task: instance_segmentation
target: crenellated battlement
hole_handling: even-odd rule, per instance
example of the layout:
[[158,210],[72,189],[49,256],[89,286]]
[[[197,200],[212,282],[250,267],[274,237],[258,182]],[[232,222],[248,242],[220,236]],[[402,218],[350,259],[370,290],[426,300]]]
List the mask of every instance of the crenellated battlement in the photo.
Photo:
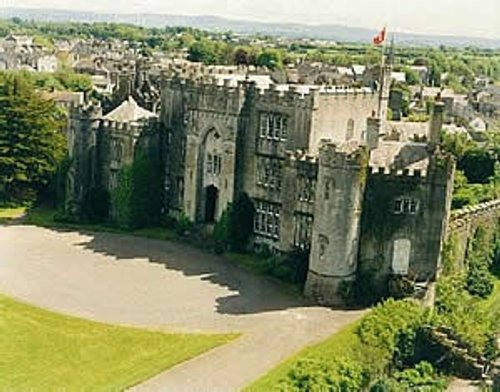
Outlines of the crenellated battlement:
[[370,165],[368,168],[368,172],[370,176],[385,177],[395,177],[399,178],[403,177],[420,178],[424,178],[428,175],[426,170],[408,168],[404,169],[397,169],[388,167],[380,166],[382,167],[377,167]]
[[92,103],[88,103],[78,104],[72,101],[69,105],[69,109],[70,117],[86,117],[90,119],[99,119],[102,115],[102,108],[100,105],[96,105]]
[[163,88],[180,89],[198,94],[213,95],[222,95],[226,97],[230,97],[239,92],[247,93],[263,105],[277,105],[306,107],[311,107],[323,97],[328,97],[334,99],[372,99],[376,94],[375,90],[364,88],[350,88],[342,86],[319,86],[268,84],[263,83],[259,84],[247,77],[243,79],[234,78],[218,79],[211,75],[201,75],[191,78],[182,77],[178,76],[163,80]]
[[311,154],[303,150],[298,150],[294,151],[287,151],[286,154],[286,161],[291,163],[300,162],[316,165],[318,162],[318,156],[316,155]]
[[339,146],[335,143],[323,141],[319,149],[319,161],[320,165],[335,168],[360,168],[367,165],[368,161],[368,152],[365,146],[356,142],[346,143]]
[[120,122],[108,120],[101,120],[100,123],[101,127],[113,133],[119,133],[132,135],[136,136],[140,134],[144,129],[148,127],[148,122],[142,123],[144,124],[138,123]]

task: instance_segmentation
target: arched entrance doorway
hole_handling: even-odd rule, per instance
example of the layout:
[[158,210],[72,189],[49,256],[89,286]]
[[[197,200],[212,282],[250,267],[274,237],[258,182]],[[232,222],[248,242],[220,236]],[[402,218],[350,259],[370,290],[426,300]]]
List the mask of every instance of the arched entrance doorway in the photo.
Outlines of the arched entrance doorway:
[[219,194],[218,188],[212,185],[206,187],[205,192],[205,223],[213,223],[215,222],[217,206],[218,198],[218,192]]

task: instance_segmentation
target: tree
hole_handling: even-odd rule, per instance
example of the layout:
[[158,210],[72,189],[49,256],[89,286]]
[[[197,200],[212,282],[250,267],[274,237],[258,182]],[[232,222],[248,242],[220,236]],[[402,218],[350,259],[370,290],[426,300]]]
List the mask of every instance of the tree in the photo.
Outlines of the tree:
[[414,70],[410,68],[405,68],[404,70],[407,83],[410,85],[415,85],[420,84],[421,80],[419,74]]
[[282,55],[280,51],[273,49],[265,49],[257,58],[257,65],[266,67],[272,70],[277,69],[283,69]]
[[205,40],[197,41],[189,47],[188,60],[196,62],[200,62],[211,65],[217,63],[218,56],[217,52],[217,48],[214,41]]
[[65,138],[61,131],[64,115],[54,102],[45,98],[21,75],[4,74],[0,74],[0,201],[7,202],[24,202],[32,200],[35,196],[37,191],[47,184],[57,169],[59,162],[64,158],[66,149]]
[[250,54],[248,50],[245,48],[241,47],[236,49],[233,56],[234,56],[234,63],[237,65],[250,65]]

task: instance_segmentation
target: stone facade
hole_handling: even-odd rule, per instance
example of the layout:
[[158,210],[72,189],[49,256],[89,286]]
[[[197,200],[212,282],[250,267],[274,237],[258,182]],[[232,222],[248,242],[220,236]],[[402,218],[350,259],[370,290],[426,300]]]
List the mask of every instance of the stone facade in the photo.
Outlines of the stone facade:
[[[310,250],[310,270],[305,289],[306,294],[325,304],[341,304],[339,289],[344,283],[352,282],[360,268],[378,266],[376,277],[381,278],[391,274],[411,275],[423,281],[435,278],[439,265],[439,256],[449,209],[454,166],[450,158],[441,156],[435,142],[442,124],[442,107],[438,104],[430,126],[426,143],[380,141],[382,122],[375,113],[386,113],[388,95],[364,90],[313,88],[305,91],[296,87],[271,86],[267,89],[257,88],[254,83],[239,82],[233,86],[229,80],[223,85],[201,81],[173,79],[165,82],[162,88],[162,107],[161,120],[169,141],[166,155],[167,193],[167,210],[174,215],[183,214],[197,223],[211,223],[217,220],[239,193],[245,192],[253,200],[255,209],[254,242],[257,247],[263,245],[284,253],[298,247]],[[395,217],[379,223],[395,227],[381,228],[373,227],[367,220],[370,215],[362,214],[365,208],[386,208],[380,214]],[[394,190],[385,204],[366,206],[378,191],[388,186]],[[383,239],[378,236],[381,231],[389,233]]]
[[340,293],[345,285],[350,285],[362,269],[375,269],[374,279],[382,279],[390,275],[411,275],[420,281],[433,280],[437,274],[450,206],[454,161],[440,153],[437,139],[442,123],[443,110],[438,102],[429,128],[428,143],[382,140],[389,95],[390,65],[387,64],[380,93],[372,90],[320,86],[278,85],[261,86],[250,80],[232,79],[220,80],[164,78],[161,88],[161,110],[158,118],[121,124],[107,121],[99,109],[77,109],[72,114],[73,165],[71,169],[73,204],[77,206],[91,185],[98,183],[111,190],[114,185],[113,174],[123,163],[132,160],[137,146],[143,145],[148,153],[162,155],[166,214],[176,217],[184,216],[197,223],[210,225],[219,220],[226,208],[243,192],[253,200],[255,209],[253,242],[256,247],[268,247],[277,252],[287,252],[299,248],[310,251],[309,270],[304,294],[324,304],[339,305],[344,301]]
[[[86,197],[91,193],[101,189],[111,191],[116,187],[120,168],[133,162],[134,158],[139,152],[152,156],[160,157],[163,141],[155,114],[140,110],[135,116],[129,111],[133,109],[134,105],[130,100],[125,102],[122,107],[104,117],[101,107],[92,105],[77,105],[70,108],[70,117],[67,134],[71,164],[68,174],[67,185],[66,211],[75,216],[79,216]],[[125,118],[120,118],[122,108],[130,115]],[[112,115],[117,112],[117,116]]]

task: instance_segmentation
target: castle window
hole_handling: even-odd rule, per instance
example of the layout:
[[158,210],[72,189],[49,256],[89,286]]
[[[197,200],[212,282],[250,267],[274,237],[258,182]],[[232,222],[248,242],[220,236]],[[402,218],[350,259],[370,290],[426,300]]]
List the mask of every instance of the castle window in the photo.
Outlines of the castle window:
[[272,189],[276,189],[277,190],[281,189],[281,175],[282,163],[280,159],[268,157],[257,157],[257,185]]
[[112,170],[110,172],[110,189],[112,190],[116,188],[117,188],[118,184],[118,176],[116,171]]
[[327,180],[325,184],[324,193],[324,198],[325,200],[329,200],[330,196],[330,193],[333,187],[333,180]]
[[215,175],[219,175],[221,173],[222,163],[222,158],[220,155],[207,153],[207,160],[206,169],[207,173]]
[[277,141],[283,141],[287,139],[287,131],[288,121],[286,117],[280,114],[272,113],[261,113],[260,118],[260,138]]
[[280,206],[276,204],[262,201],[257,201],[255,204],[254,231],[258,234],[276,239],[279,239],[280,231]]
[[295,214],[294,219],[294,224],[295,228],[294,233],[294,246],[302,249],[306,249],[310,247],[311,241],[312,230],[313,218],[311,215],[301,214]]
[[212,172],[213,168],[213,159],[212,154],[209,153],[207,156],[207,172],[210,173]]
[[397,214],[415,215],[418,212],[419,204],[417,200],[409,198],[399,198],[394,201],[394,213]]
[[314,178],[306,176],[300,176],[297,178],[298,192],[298,200],[302,202],[313,203],[315,198],[315,193],[316,181]]
[[349,119],[347,123],[346,136],[346,141],[348,141],[354,138],[354,126],[355,124],[353,119]]

